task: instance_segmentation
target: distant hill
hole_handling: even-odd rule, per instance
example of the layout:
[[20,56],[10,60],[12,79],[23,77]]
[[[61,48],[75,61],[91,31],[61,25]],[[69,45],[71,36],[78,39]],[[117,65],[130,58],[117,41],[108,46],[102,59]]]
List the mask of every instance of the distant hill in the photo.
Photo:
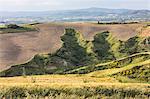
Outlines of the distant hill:
[[[29,12],[25,11],[15,12],[0,12],[0,21],[14,22],[19,23],[33,22],[37,22],[56,21],[98,21],[96,20],[105,21],[120,21],[118,22],[127,21],[150,21],[150,10],[139,10],[121,9],[116,9],[98,8],[89,8],[85,9],[81,9],[71,10],[67,10],[49,11],[33,11]],[[13,18],[15,19],[10,19]],[[13,20],[16,19],[15,21]]]

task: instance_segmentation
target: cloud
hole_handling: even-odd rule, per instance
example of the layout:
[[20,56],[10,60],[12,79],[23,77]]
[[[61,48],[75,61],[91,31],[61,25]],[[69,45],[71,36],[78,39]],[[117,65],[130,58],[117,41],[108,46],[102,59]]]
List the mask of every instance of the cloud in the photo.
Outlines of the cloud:
[[47,9],[48,10],[53,9],[60,5],[60,3],[55,1],[56,0],[0,0],[0,9],[7,10],[46,10]]

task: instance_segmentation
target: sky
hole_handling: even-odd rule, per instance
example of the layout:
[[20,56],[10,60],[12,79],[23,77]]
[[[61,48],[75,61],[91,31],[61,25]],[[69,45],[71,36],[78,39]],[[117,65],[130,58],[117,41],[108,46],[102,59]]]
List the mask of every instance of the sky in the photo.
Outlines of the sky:
[[58,10],[65,10],[78,9],[89,8],[94,7],[103,8],[124,9],[149,9],[150,11],[150,0],[0,0],[0,11],[41,11]]

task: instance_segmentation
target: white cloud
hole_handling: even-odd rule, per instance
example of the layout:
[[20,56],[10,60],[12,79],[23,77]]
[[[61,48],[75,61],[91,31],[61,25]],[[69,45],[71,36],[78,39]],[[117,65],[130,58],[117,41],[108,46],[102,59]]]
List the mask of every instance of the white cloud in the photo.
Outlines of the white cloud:
[[56,0],[0,0],[0,10],[47,10],[45,9],[49,10],[53,9],[60,5],[60,3],[55,1]]

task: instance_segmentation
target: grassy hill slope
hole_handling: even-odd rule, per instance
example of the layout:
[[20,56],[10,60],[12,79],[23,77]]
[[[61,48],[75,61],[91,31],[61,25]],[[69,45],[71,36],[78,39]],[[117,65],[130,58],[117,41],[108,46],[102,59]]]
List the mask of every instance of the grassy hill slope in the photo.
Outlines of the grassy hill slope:
[[[17,65],[13,66],[9,69],[2,72],[1,71],[1,76],[16,76],[23,75],[50,74],[54,74],[75,73],[88,73],[97,70],[101,70],[115,68],[120,68],[127,65],[136,63],[137,62],[143,62],[150,58],[149,56],[149,52],[148,52],[150,47],[149,44],[149,37],[147,38],[142,38],[137,36],[130,39],[124,42],[116,39],[115,38],[111,33],[106,31],[106,32],[99,33],[95,36],[93,42],[85,40],[81,34],[77,32],[73,29],[66,29],[65,33],[61,38],[63,42],[62,46],[59,50],[52,54],[39,54],[35,56],[32,60],[24,64]],[[100,64],[103,63],[105,64]]]
[[[64,29],[69,27],[73,28],[83,34],[83,37],[87,40],[93,40],[94,35],[97,33],[105,31],[109,31],[112,32],[113,36],[117,37],[120,40],[126,40],[138,34],[139,30],[146,24],[144,23],[132,24],[104,25],[100,25],[91,23],[83,22],[84,23],[79,22],[69,23],[71,22],[62,23],[58,22],[60,23],[44,23],[35,25],[35,27],[38,31],[27,32],[13,33],[8,33],[0,35],[0,45],[1,47],[0,52],[3,52],[1,53],[0,62],[0,70],[5,70],[6,68],[10,68],[10,66],[17,64],[21,64],[26,62],[29,60],[35,55],[39,53],[53,53],[55,52],[61,47],[62,43],[60,37],[61,36],[64,34]],[[30,24],[33,25],[35,24]]]
[[34,25],[26,24],[19,26],[15,24],[9,24],[5,26],[4,24],[4,26],[0,26],[0,34],[14,33],[19,33],[28,32],[37,31],[36,27]]

